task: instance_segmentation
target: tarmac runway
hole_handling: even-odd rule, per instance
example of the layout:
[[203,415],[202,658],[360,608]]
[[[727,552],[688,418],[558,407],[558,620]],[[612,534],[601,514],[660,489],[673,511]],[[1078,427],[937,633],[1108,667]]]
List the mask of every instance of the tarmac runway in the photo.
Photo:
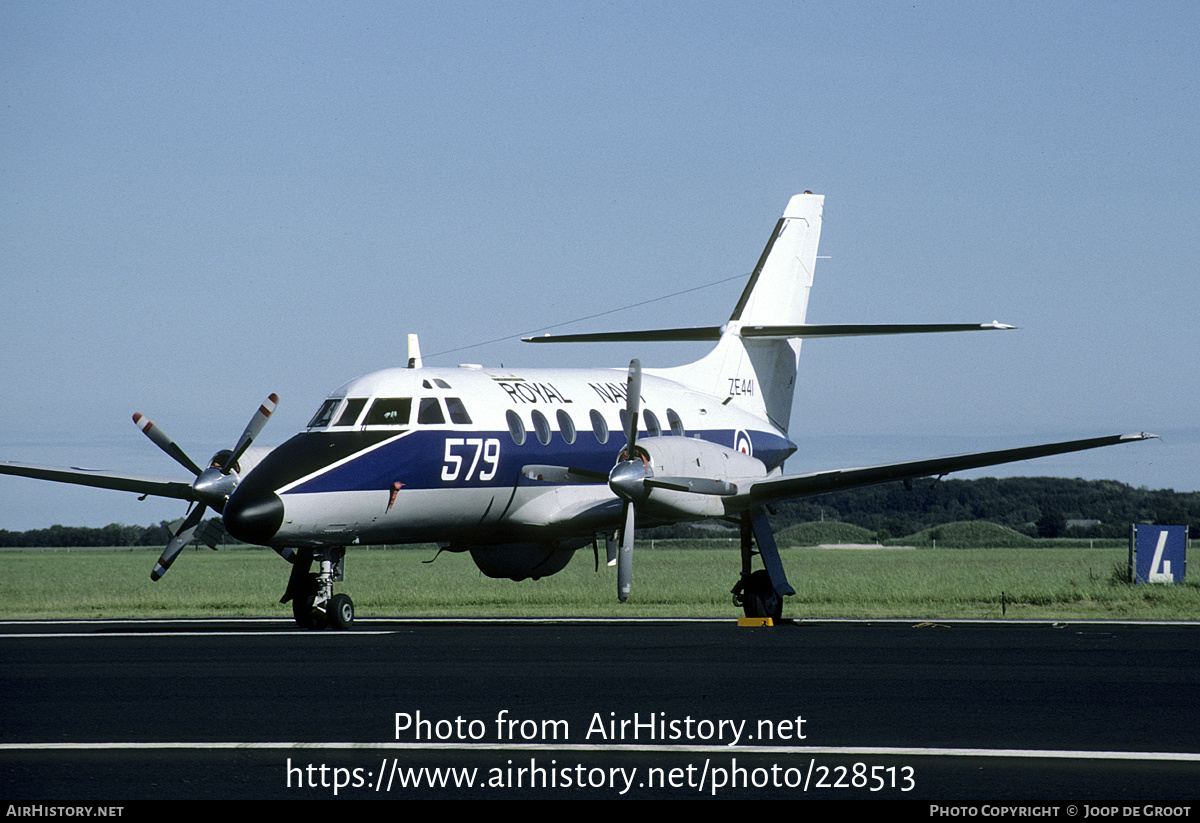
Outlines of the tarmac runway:
[[939,802],[1039,801],[1060,804],[1186,804],[1200,795],[1200,626],[1179,624],[800,621],[771,628],[739,628],[734,621],[361,620],[353,632],[304,632],[279,619],[250,620],[13,622],[0,624],[0,791],[7,803],[199,798],[354,799],[451,798],[891,798]]

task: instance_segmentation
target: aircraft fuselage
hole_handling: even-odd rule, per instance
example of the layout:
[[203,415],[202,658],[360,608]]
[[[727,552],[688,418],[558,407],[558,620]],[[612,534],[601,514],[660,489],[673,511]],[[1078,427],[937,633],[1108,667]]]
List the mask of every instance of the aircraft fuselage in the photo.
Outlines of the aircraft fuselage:
[[[625,372],[621,369],[490,369],[472,367],[387,369],[352,380],[331,393],[307,429],[271,452],[240,483],[224,512],[229,533],[248,542],[279,546],[305,546],[431,542],[476,544],[534,540],[574,548],[590,541],[595,533],[619,528],[621,505],[604,482],[551,483],[524,475],[527,466],[545,464],[568,466],[604,476],[614,467],[625,444],[622,418],[626,408]],[[796,446],[765,420],[726,404],[727,399],[697,392],[647,370],[642,383],[639,443],[655,438],[691,438],[755,458],[762,468],[749,470],[756,479],[777,471]],[[667,502],[646,523],[724,515],[731,498],[676,494],[678,506],[670,505],[671,492],[659,489],[657,497]],[[754,387],[739,383],[730,393],[752,391]],[[691,467],[694,475],[710,467]]]

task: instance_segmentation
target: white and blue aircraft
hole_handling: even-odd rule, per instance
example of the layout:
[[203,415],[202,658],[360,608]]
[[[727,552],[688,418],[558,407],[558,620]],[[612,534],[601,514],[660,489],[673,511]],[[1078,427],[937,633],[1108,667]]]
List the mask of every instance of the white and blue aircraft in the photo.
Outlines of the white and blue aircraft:
[[783,476],[781,466],[796,449],[787,434],[801,342],[804,338],[1009,329],[1001,323],[928,325],[816,325],[804,323],[822,223],[823,197],[807,192],[791,198],[729,319],[723,326],[537,337],[528,342],[640,341],[712,341],[715,347],[697,362],[673,368],[643,370],[635,359],[626,371],[610,369],[426,368],[415,337],[410,335],[408,367],[382,370],[352,380],[332,391],[303,431],[270,451],[249,448],[279,401],[273,393],[259,409],[233,449],[218,452],[202,470],[160,429],[139,413],[133,420],[151,440],[195,476],[190,482],[78,469],[0,463],[2,473],[187,500],[193,505],[150,574],[160,579],[187,543],[219,539],[200,526],[208,508],[220,514],[224,530],[240,541],[272,547],[293,565],[284,597],[300,626],[350,628],[355,606],[346,594],[333,594],[333,584],[342,580],[347,546],[436,542],[449,551],[467,552],[487,576],[522,580],[555,574],[582,548],[604,540],[609,564],[618,566],[618,599],[630,597],[635,527],[718,517],[741,526],[741,575],[731,593],[748,616],[780,617],[783,596],[793,594],[768,523],[767,508],[773,501],[898,480],[911,485],[911,479],[1154,437],[1137,433],[874,466]]

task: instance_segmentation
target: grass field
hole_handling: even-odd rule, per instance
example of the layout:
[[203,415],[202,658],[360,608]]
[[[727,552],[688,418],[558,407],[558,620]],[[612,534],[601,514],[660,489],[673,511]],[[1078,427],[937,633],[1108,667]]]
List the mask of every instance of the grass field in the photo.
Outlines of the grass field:
[[[785,617],[1001,618],[1003,600],[1008,618],[1049,619],[1200,619],[1200,584],[1132,586],[1119,580],[1126,563],[1126,548],[847,550],[789,548],[780,552],[797,595],[786,600]],[[431,564],[434,549],[355,549],[347,553],[347,580],[335,588],[353,596],[359,616],[736,616],[729,592],[741,567],[737,547],[683,548],[645,542],[635,553],[633,596],[628,604],[616,603],[615,571],[602,565],[596,574],[591,552],[581,550],[563,572],[539,581],[492,580],[483,576],[467,556],[444,554]],[[164,579],[152,584],[148,576],[159,550],[4,551],[5,574],[0,579],[0,619],[19,619],[261,615],[290,618],[290,607],[278,604],[290,567],[271,550],[186,550]]]

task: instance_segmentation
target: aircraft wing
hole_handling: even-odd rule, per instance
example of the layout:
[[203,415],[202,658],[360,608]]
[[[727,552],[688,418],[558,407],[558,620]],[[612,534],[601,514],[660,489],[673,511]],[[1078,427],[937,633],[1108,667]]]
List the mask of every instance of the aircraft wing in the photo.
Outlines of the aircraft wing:
[[1158,436],[1142,432],[1046,444],[873,466],[824,471],[766,479],[754,483],[749,492],[751,498],[764,501],[808,496],[877,484],[897,480],[909,480],[916,477],[939,476],[958,471],[1154,438]]
[[4,474],[132,492],[149,495],[195,501],[196,497],[191,482],[139,475],[133,475],[73,467],[50,467],[12,462],[0,462],[0,474]]

